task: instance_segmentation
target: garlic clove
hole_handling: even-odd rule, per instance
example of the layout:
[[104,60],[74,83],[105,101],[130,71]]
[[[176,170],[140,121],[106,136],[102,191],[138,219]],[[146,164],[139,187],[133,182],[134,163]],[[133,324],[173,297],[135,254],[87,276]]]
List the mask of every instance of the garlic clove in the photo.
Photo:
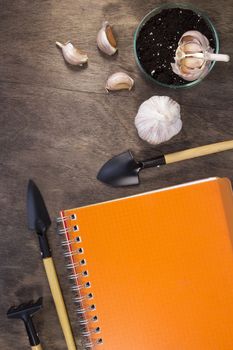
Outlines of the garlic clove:
[[186,32],[181,38],[178,44],[180,45],[183,44],[190,42],[194,42],[193,41],[196,43],[199,43],[199,40],[198,40],[192,36],[191,35],[187,35]]
[[100,50],[106,54],[111,56],[115,54],[117,50],[117,45],[116,40],[113,33],[112,28],[106,20],[105,22],[103,22],[102,26],[97,35],[97,45]]
[[181,65],[178,74],[179,75],[184,78],[184,79],[188,81],[192,81],[198,79],[203,78],[207,75],[209,70],[209,66],[206,64],[204,64],[202,68],[203,69],[197,68],[188,68],[187,66]]
[[131,90],[134,84],[134,80],[127,74],[123,72],[119,72],[112,74],[108,79],[105,88],[108,91],[127,90]]
[[197,43],[199,43],[202,49],[202,51],[205,51],[209,49],[210,48],[209,44],[209,40],[206,38],[207,37],[198,31],[192,30],[190,31],[188,31],[183,34],[179,42],[179,45],[184,42],[191,41]]
[[155,145],[167,141],[177,134],[178,134],[182,127],[182,124],[180,112],[180,106],[178,103],[167,96],[153,96],[141,104],[138,110],[138,112],[135,118],[135,125],[137,129],[139,137],[151,144]]
[[181,62],[181,66],[183,65],[187,67],[188,68],[194,69],[195,68],[201,68],[204,63],[204,60],[202,59],[191,57],[188,57],[184,58]]
[[196,43],[190,43],[189,41],[189,43],[178,46],[177,50],[176,51],[176,59],[179,60],[180,60],[188,56],[191,56],[199,54],[199,55],[202,54],[202,56],[197,58],[203,58],[202,49],[200,45]]
[[184,64],[181,64],[180,67],[180,72],[178,73],[182,72],[184,74],[189,75],[187,74],[192,74],[192,73],[191,69]]
[[74,45],[70,42],[65,43],[67,44],[63,44],[59,42],[56,42],[56,45],[62,49],[62,51],[65,61],[72,65],[77,65],[81,66],[87,62],[88,61],[88,57],[86,53],[79,49],[73,46]]
[[189,42],[187,43],[182,45],[182,49],[185,54],[194,53],[202,52],[202,48],[200,44],[198,43],[193,42]]

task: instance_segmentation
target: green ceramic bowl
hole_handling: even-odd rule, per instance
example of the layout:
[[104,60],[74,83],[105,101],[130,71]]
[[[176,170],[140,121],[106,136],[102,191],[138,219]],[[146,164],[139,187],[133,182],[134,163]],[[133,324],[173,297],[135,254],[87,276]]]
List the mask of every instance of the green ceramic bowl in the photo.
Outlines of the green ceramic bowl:
[[[158,84],[164,87],[174,88],[175,89],[192,87],[200,83],[204,78],[200,78],[192,82],[188,81],[182,85],[171,85],[163,83],[151,77],[151,75],[146,72],[140,62],[138,58],[136,47],[136,42],[141,29],[144,24],[152,17],[160,12],[165,9],[177,8],[178,7],[183,9],[187,9],[191,10],[201,16],[206,21],[212,32],[215,42],[215,53],[219,53],[219,38],[216,30],[212,22],[206,14],[192,6],[188,4],[172,3],[173,4],[165,4],[158,7],[153,10],[146,15],[139,24],[134,35],[134,53],[137,64],[139,68],[145,77],[154,83]],[[214,61],[210,64],[208,75],[215,63]]]

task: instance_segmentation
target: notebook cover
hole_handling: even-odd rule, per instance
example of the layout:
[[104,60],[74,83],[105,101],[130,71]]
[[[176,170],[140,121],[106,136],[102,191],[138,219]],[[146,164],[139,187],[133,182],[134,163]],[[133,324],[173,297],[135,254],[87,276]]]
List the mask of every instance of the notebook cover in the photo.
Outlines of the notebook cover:
[[[233,220],[233,204],[230,180],[213,178],[208,180],[112,201],[60,212],[64,219],[64,227],[68,228],[67,239],[72,241],[77,236],[81,237],[81,242],[69,244],[69,250],[76,253],[80,247],[85,251],[71,257],[73,263],[83,260],[86,265],[74,269],[76,273],[87,270],[89,275],[76,277],[76,283],[81,286],[80,295],[85,296],[89,293],[93,293],[93,299],[85,299],[82,306],[87,312],[82,316],[90,321],[88,330],[93,333],[88,339],[94,347],[95,342],[103,342],[98,348],[105,350],[233,350],[233,255],[232,248]],[[77,214],[74,220],[66,218],[72,214]],[[98,316],[98,322],[91,322],[94,315]],[[100,328],[100,333],[94,333],[96,326]],[[95,305],[95,310],[89,310],[90,305]],[[72,232],[75,226],[78,231]],[[90,287],[84,283],[90,282]]]

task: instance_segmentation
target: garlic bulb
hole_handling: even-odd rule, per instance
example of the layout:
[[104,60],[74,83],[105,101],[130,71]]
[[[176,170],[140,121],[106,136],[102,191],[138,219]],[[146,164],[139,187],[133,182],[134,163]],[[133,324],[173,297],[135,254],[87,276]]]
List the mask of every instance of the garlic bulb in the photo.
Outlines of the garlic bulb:
[[69,64],[73,65],[77,65],[81,66],[87,62],[88,61],[88,57],[86,53],[73,46],[73,44],[69,42],[68,42],[65,44],[61,44],[60,42],[56,42],[56,45],[62,49],[62,51],[64,58]]
[[118,72],[113,74],[108,78],[105,88],[107,91],[111,91],[122,90],[126,89],[127,90],[131,90],[134,84],[134,80],[127,74],[123,72]]
[[171,139],[174,135],[178,134],[182,127],[182,124],[180,112],[180,105],[176,102],[170,98],[166,96],[153,96],[141,104],[139,108],[138,112],[135,118],[135,125],[137,129],[139,136],[144,140],[152,144],[156,145]]
[[117,45],[116,40],[113,34],[112,29],[108,22],[106,20],[104,23],[103,21],[102,27],[99,31],[97,35],[97,45],[101,51],[108,55],[112,55],[116,53],[117,49]]
[[204,76],[208,73],[211,62],[206,59],[205,54],[209,52],[210,54],[214,50],[210,47],[208,39],[201,33],[197,31],[192,30],[184,33],[179,41],[177,50],[176,51],[175,63],[171,63],[174,74],[175,73],[184,79],[188,81],[192,81]]

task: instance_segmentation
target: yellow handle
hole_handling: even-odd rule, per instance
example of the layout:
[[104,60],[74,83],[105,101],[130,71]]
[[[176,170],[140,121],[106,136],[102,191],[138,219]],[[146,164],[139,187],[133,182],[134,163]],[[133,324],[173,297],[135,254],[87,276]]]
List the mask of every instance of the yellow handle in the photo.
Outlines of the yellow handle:
[[58,280],[57,275],[53,261],[51,257],[43,259],[43,261],[44,265],[52,294],[56,308],[58,316],[63,332],[66,342],[68,350],[76,350],[76,346],[74,340],[66,308],[64,302],[60,286]]
[[169,154],[164,156],[165,158],[166,164],[177,162],[188,159],[193,159],[191,158],[199,157],[214,153],[221,152],[227,150],[233,149],[233,140],[229,141],[226,141],[212,144],[194,148]]
[[30,348],[33,350],[42,350],[42,347],[40,343],[39,345],[33,346]]

